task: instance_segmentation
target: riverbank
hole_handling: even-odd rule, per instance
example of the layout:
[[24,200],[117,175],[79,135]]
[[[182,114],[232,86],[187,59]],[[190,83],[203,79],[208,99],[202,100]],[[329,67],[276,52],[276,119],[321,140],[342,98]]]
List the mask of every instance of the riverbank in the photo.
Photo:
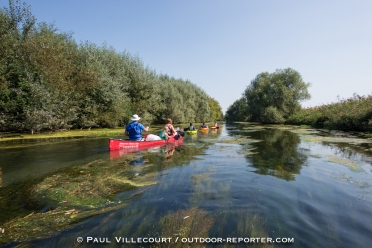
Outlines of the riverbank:
[[372,137],[372,96],[363,96],[355,95],[351,98],[347,99],[343,99],[336,103],[326,104],[310,108],[302,109],[290,117],[286,122],[287,124],[304,125],[311,125],[312,127],[333,130],[353,131],[360,132],[368,132],[364,135],[367,137]]
[[[74,139],[88,138],[111,137],[116,137],[121,136],[124,138],[128,137],[124,135],[124,127],[118,127],[116,128],[100,128],[69,130],[64,130],[49,132],[41,132],[33,134],[27,133],[22,133],[0,132],[0,147],[6,147],[7,145],[11,145],[18,144],[22,146],[36,144],[40,145],[43,141],[47,142],[62,141]],[[149,131],[142,134],[150,133],[151,134],[159,134],[163,127],[163,124],[159,124],[155,125],[151,125]],[[188,127],[190,123],[186,123],[182,124],[175,124],[174,126],[175,128],[179,127],[181,129]],[[202,123],[195,123],[194,126],[196,127],[201,126]],[[214,123],[207,123],[208,125],[212,125]]]

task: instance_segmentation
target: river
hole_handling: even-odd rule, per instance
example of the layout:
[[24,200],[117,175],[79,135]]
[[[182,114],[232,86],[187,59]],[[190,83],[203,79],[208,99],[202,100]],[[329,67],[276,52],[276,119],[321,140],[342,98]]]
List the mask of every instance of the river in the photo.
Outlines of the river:
[[[369,247],[372,242],[372,166],[372,144],[365,140],[317,136],[314,131],[282,126],[258,126],[245,123],[223,124],[220,130],[193,136],[185,135],[183,145],[176,147],[160,147],[128,154],[108,151],[108,138],[73,139],[64,141],[36,142],[24,146],[14,145],[0,146],[1,207],[0,222],[0,247],[11,247],[21,242],[34,247],[83,247],[98,246],[119,247],[129,245],[135,247],[183,247],[189,245],[193,247],[288,247]],[[94,179],[96,184],[107,184],[108,180],[133,180],[126,186],[115,186],[115,193],[107,199],[105,204],[116,208],[70,222],[65,226],[58,227],[48,226],[47,230],[41,230],[42,235],[28,237],[23,239],[8,238],[6,243],[1,242],[1,236],[9,230],[4,228],[15,218],[26,218],[31,214],[45,214],[59,207],[61,203],[71,204],[60,195],[60,201],[46,199],[40,192],[54,191],[59,184],[52,184],[58,179],[68,184],[74,181],[65,175],[72,175],[77,180],[83,175],[90,179],[95,172],[104,178]],[[85,209],[91,209],[92,203],[72,203],[65,214],[79,215]],[[49,184],[49,191],[34,191],[35,185],[40,185]],[[111,176],[109,169],[98,173],[100,166],[114,165]],[[95,169],[85,173],[92,163]],[[39,193],[38,198],[31,196]]]

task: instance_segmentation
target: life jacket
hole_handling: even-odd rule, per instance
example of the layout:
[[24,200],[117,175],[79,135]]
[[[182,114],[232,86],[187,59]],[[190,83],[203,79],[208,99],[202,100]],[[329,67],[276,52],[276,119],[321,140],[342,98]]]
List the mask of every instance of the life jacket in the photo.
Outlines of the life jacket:
[[140,125],[139,123],[134,121],[134,122],[129,123],[126,127],[127,132],[128,130],[129,135],[129,139],[132,140],[138,140],[142,139],[141,129],[139,125]]

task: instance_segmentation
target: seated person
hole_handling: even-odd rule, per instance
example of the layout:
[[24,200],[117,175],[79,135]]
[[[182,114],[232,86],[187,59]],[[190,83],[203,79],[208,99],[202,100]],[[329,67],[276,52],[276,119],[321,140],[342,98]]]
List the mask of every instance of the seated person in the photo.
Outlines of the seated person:
[[192,131],[196,129],[195,128],[192,124],[191,122],[190,125],[188,128],[188,130]]
[[166,121],[166,123],[163,129],[164,131],[163,130],[163,135],[167,138],[175,134],[176,134],[176,130],[174,128],[172,124],[172,121],[169,117]]
[[215,127],[218,127],[218,123],[216,121],[214,124]]
[[137,141],[141,141],[142,139],[142,131],[146,131],[146,133],[149,129],[149,126],[145,127],[140,123],[138,122],[140,118],[137,114],[136,114],[131,117],[132,122],[128,124],[127,125],[125,131],[125,135],[129,136],[129,139],[132,140]]
[[201,128],[208,128],[208,127],[203,121],[203,125],[202,123]]

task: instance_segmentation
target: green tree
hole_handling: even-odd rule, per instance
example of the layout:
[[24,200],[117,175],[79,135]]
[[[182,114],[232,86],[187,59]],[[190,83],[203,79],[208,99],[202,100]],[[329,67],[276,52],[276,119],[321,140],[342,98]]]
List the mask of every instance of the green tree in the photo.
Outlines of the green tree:
[[213,98],[209,97],[208,102],[209,105],[211,110],[211,115],[210,119],[215,120],[213,121],[222,120],[223,118],[223,114],[222,109],[219,103]]
[[0,131],[32,131],[95,127],[110,127],[126,124],[133,113],[139,114],[145,123],[164,123],[165,118],[171,117],[175,123],[210,121],[218,118],[222,113],[219,103],[209,96],[201,89],[187,80],[173,78],[165,74],[160,74],[146,66],[138,56],[133,56],[126,52],[119,53],[105,44],[98,46],[89,42],[77,44],[70,33],[60,32],[53,24],[41,23],[35,24],[36,18],[31,14],[30,7],[18,0],[9,0],[9,9],[0,9]]
[[245,97],[241,97],[241,98],[235,101],[232,105],[228,107],[227,112],[226,110],[225,120],[229,122],[234,121],[246,121],[249,119],[248,110],[248,106],[247,101]]
[[4,8],[0,10],[0,115],[1,119],[0,124],[0,129],[5,130],[9,127],[12,129],[21,129],[25,120],[25,107],[30,103],[29,95],[30,87],[29,83],[33,80],[33,75],[28,74],[27,67],[28,58],[24,48],[26,47],[29,34],[33,30],[36,19],[30,12],[30,7],[17,1],[9,0],[9,9]]
[[263,123],[282,123],[294,113],[301,108],[300,102],[311,98],[307,90],[310,84],[304,82],[300,74],[296,71],[290,68],[286,69],[277,70],[273,73],[264,72],[259,74],[246,89],[244,93],[248,106],[247,110],[250,120]]

